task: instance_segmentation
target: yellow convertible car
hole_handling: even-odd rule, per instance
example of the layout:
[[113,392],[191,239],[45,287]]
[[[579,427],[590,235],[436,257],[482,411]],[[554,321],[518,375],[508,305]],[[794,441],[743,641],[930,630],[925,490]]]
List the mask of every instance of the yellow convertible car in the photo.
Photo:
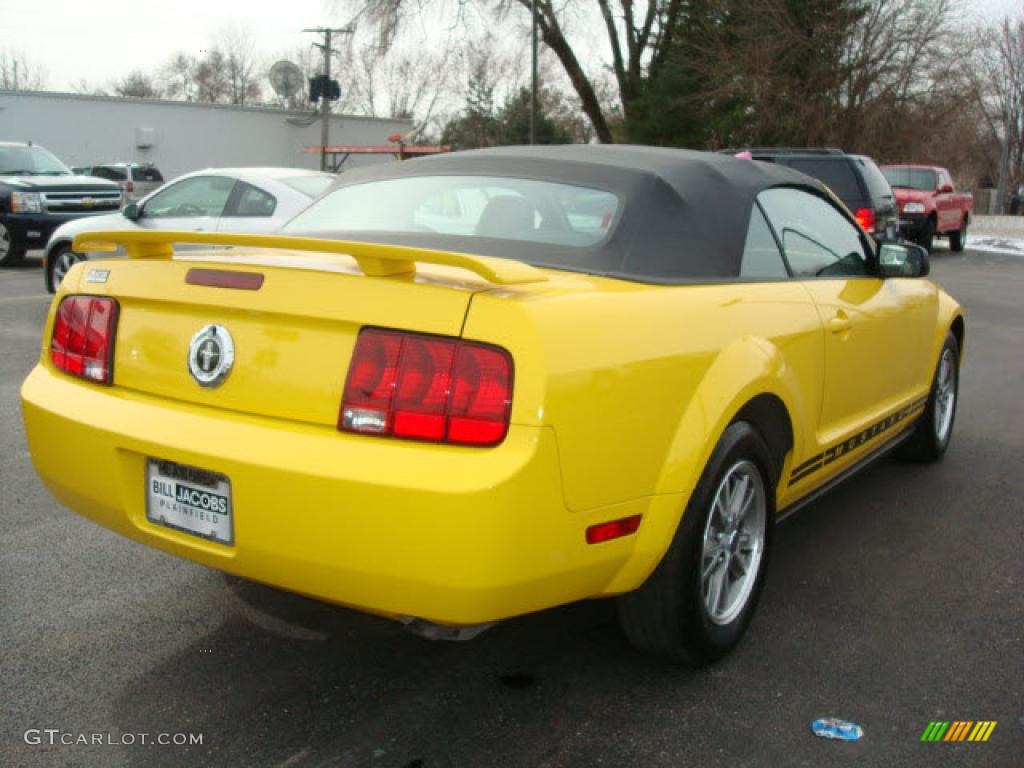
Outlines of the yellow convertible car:
[[786,167],[703,153],[639,147],[573,146],[456,153],[349,173],[275,236],[131,231],[77,235],[75,252],[126,252],[128,259],[83,261],[68,273],[50,311],[39,362],[22,388],[24,421],[35,468],[57,500],[103,526],[150,546],[240,576],[460,638],[491,622],[586,598],[617,596],[624,633],[642,650],[699,663],[721,657],[740,640],[756,607],[778,519],[892,448],[926,461],[940,458],[951,440],[965,321],[958,303],[927,279],[927,254],[917,246],[874,243],[821,184]]

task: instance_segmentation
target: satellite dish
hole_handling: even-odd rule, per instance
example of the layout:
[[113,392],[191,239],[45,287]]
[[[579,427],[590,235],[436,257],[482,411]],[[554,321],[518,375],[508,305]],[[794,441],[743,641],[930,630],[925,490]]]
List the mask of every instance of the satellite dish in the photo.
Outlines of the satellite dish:
[[305,78],[301,69],[295,64],[286,60],[282,60],[275,63],[271,68],[269,74],[269,79],[274,92],[283,99],[288,99],[300,91],[304,86]]

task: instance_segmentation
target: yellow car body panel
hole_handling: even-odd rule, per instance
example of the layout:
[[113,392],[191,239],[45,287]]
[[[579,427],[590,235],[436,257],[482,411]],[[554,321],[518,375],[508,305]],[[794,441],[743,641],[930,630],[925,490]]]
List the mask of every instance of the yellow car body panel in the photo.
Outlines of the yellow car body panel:
[[[663,556],[719,436],[753,401],[766,398],[783,407],[789,430],[776,482],[776,509],[783,513],[910,426],[923,407],[943,338],[962,314],[958,304],[928,281],[867,278],[661,286],[552,270],[510,271],[505,282],[472,263],[425,259],[412,272],[374,277],[362,273],[358,259],[285,252],[302,244],[261,235],[256,246],[286,250],[190,253],[75,265],[55,299],[43,336],[40,362],[21,388],[26,431],[35,468],[58,500],[94,521],[144,544],[238,575],[367,611],[458,625],[491,621],[585,598],[617,594],[640,586]],[[360,328],[378,326],[484,341],[508,349],[516,365],[510,427],[506,440],[491,449],[431,444],[343,433],[335,427],[348,364]],[[228,546],[152,523],[145,513],[147,457],[223,473],[232,485],[235,541]],[[115,296],[121,307],[111,387],[70,377],[52,366],[49,345],[56,308],[68,293]],[[185,361],[191,334],[213,319],[230,326],[238,347],[235,369],[221,388],[205,390],[189,377]],[[222,271],[261,272],[267,279],[259,291],[222,290],[186,284],[189,269],[212,267]],[[585,542],[589,525],[642,514],[637,534],[594,545]],[[886,357],[856,368],[884,348]]]

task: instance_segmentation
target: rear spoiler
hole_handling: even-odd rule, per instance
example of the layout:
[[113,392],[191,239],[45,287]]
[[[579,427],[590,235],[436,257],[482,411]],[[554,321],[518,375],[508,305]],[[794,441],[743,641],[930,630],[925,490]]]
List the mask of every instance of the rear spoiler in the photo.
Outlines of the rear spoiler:
[[122,247],[130,259],[170,259],[174,254],[174,243],[219,246],[242,246],[326,253],[352,257],[366,276],[381,277],[414,274],[416,262],[449,266],[468,270],[495,284],[508,285],[544,282],[549,279],[541,270],[519,261],[403,246],[374,243],[262,234],[209,233],[189,231],[101,231],[77,234],[73,239],[72,250],[79,253],[111,253]]

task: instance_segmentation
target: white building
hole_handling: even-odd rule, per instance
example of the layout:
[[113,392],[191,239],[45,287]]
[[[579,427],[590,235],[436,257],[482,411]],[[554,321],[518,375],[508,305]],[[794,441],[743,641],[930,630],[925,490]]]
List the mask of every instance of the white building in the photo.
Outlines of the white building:
[[[319,169],[319,155],[301,152],[304,146],[319,145],[321,126],[319,116],[268,108],[41,92],[0,90],[0,141],[31,141],[50,150],[69,166],[82,166],[118,162],[152,162],[168,180],[184,173],[208,167],[275,166]],[[395,133],[407,134],[412,128],[411,120],[335,115],[330,118],[329,144],[387,144],[387,137]],[[352,156],[345,167],[391,160],[389,156]]]

